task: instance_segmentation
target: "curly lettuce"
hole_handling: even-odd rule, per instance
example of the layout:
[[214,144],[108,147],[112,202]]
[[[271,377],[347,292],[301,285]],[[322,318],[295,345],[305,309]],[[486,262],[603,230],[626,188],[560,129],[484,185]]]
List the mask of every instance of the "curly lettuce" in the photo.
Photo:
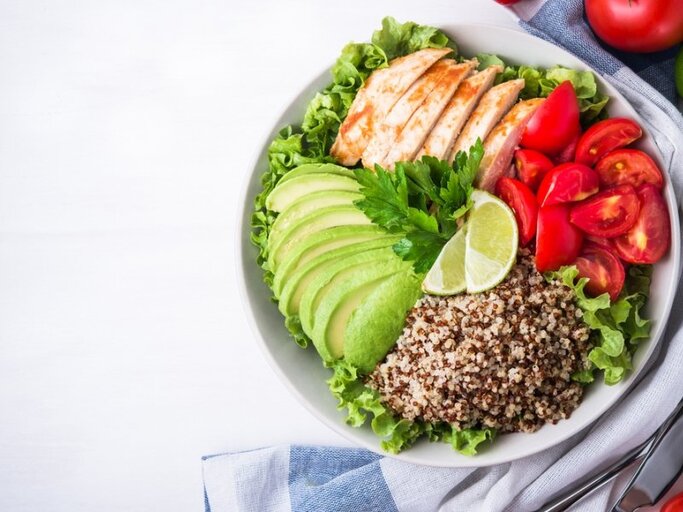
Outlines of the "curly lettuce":
[[652,270],[650,265],[630,267],[623,291],[615,302],[611,302],[608,293],[595,297],[588,297],[584,291],[588,278],[578,278],[578,269],[574,266],[566,266],[555,272],[548,273],[548,279],[558,279],[573,290],[577,299],[577,304],[583,312],[583,321],[592,329],[594,346],[589,353],[588,357],[594,367],[576,373],[571,377],[576,381],[586,384],[593,382],[595,369],[604,371],[604,382],[610,386],[621,381],[632,367],[632,357],[640,341],[649,337],[650,321],[643,317],[642,313],[648,297]]
[[491,428],[458,430],[446,423],[435,424],[396,418],[386,406],[382,404],[378,392],[366,386],[358,369],[344,360],[340,360],[331,364],[333,375],[327,382],[331,392],[338,401],[338,408],[347,410],[346,423],[354,427],[361,427],[371,415],[370,425],[374,433],[382,439],[381,446],[385,451],[395,454],[413,445],[420,437],[425,436],[431,441],[441,440],[451,444],[454,450],[468,456],[475,455],[479,446],[487,441],[492,441],[497,433]]
[[514,66],[506,65],[498,56],[489,54],[479,54],[477,57],[480,63],[479,69],[483,69],[492,65],[499,65],[504,67],[504,71],[496,77],[498,83],[520,78],[525,79],[525,86],[520,95],[521,99],[527,99],[541,97],[546,97],[561,83],[567,80],[571,81],[576,93],[579,103],[582,124],[586,127],[605,117],[607,113],[605,108],[609,100],[608,96],[599,92],[594,74],[589,71],[581,71],[558,66],[547,69],[521,65]]

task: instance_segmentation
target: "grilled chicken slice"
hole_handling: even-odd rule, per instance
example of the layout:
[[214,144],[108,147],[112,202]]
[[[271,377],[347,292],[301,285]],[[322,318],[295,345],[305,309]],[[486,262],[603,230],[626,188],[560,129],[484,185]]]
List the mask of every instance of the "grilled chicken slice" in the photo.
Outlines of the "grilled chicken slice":
[[354,165],[358,162],[372,135],[377,124],[381,122],[396,102],[421,75],[437,61],[453,50],[446,48],[437,49],[427,48],[393,60],[388,67],[375,71],[369,76],[364,85],[358,92],[350,108],[347,116],[341,124],[337,137],[331,149],[331,154],[341,165]]
[[444,109],[461,83],[471,72],[478,63],[474,60],[453,65],[445,74],[422,104],[412,115],[397,138],[384,160],[380,163],[383,167],[393,169],[394,163],[400,161],[409,161],[413,159],[422,146],[427,136],[433,128]]
[[364,167],[372,169],[376,163],[383,163],[393,144],[412,115],[421,105],[449,70],[457,64],[451,59],[445,59],[437,62],[431,67],[418,79],[410,87],[391,109],[386,117],[380,124],[376,125],[371,138],[362,155],[362,162]]
[[498,179],[510,172],[513,154],[521,139],[526,124],[537,109],[545,100],[541,98],[536,98],[517,103],[493,129],[484,142],[484,148],[485,152],[475,182],[477,187],[493,193]]
[[516,101],[519,93],[525,86],[525,79],[518,79],[502,83],[492,88],[483,95],[479,103],[467,122],[457,139],[449,155],[448,161],[452,162],[459,151],[468,151],[479,137],[483,142],[489,133]]
[[447,157],[460,131],[484,93],[491,88],[497,73],[503,70],[502,66],[494,65],[468,78],[461,84],[448,104],[417,154],[416,160],[425,155],[430,155],[443,160]]

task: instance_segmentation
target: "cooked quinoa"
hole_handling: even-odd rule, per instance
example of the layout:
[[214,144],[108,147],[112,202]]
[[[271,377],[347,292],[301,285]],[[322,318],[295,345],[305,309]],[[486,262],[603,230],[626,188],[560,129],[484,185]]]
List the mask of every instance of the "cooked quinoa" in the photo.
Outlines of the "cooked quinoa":
[[424,296],[409,313],[404,330],[395,347],[368,377],[367,384],[379,392],[384,403],[405,419],[433,422],[446,421],[458,429],[492,427],[504,432],[537,430],[545,423],[567,418],[581,402],[583,387],[570,379],[573,373],[591,366],[586,356],[590,350],[589,329],[581,320],[582,311],[575,305],[573,291],[558,282],[548,283],[536,269],[529,253],[521,253],[518,262],[503,282],[492,290],[479,294],[464,294],[448,297]]

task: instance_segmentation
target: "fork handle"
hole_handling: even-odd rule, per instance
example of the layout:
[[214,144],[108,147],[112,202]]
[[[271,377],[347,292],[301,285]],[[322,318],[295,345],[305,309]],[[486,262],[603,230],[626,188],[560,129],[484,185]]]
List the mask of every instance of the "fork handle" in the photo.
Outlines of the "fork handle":
[[624,469],[636,461],[642,458],[652,440],[652,437],[642,444],[631,450],[615,463],[594,475],[590,476],[576,485],[561,491],[553,498],[536,511],[538,512],[559,512],[564,511],[590,493],[613,479]]

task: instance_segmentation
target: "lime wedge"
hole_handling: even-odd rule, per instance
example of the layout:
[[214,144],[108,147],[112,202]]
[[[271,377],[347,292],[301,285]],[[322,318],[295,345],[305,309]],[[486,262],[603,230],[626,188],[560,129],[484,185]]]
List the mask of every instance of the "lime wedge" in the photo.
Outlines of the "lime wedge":
[[465,272],[466,288],[468,293],[478,293],[494,287],[502,281],[515,263],[518,246],[518,229],[514,214],[510,208],[501,200],[485,191],[475,190],[472,194],[473,206],[469,213],[465,245]]
[[445,245],[434,264],[426,276],[422,284],[422,288],[424,292],[435,295],[453,295],[461,292],[466,289],[465,269],[466,233],[466,226],[463,226]]

